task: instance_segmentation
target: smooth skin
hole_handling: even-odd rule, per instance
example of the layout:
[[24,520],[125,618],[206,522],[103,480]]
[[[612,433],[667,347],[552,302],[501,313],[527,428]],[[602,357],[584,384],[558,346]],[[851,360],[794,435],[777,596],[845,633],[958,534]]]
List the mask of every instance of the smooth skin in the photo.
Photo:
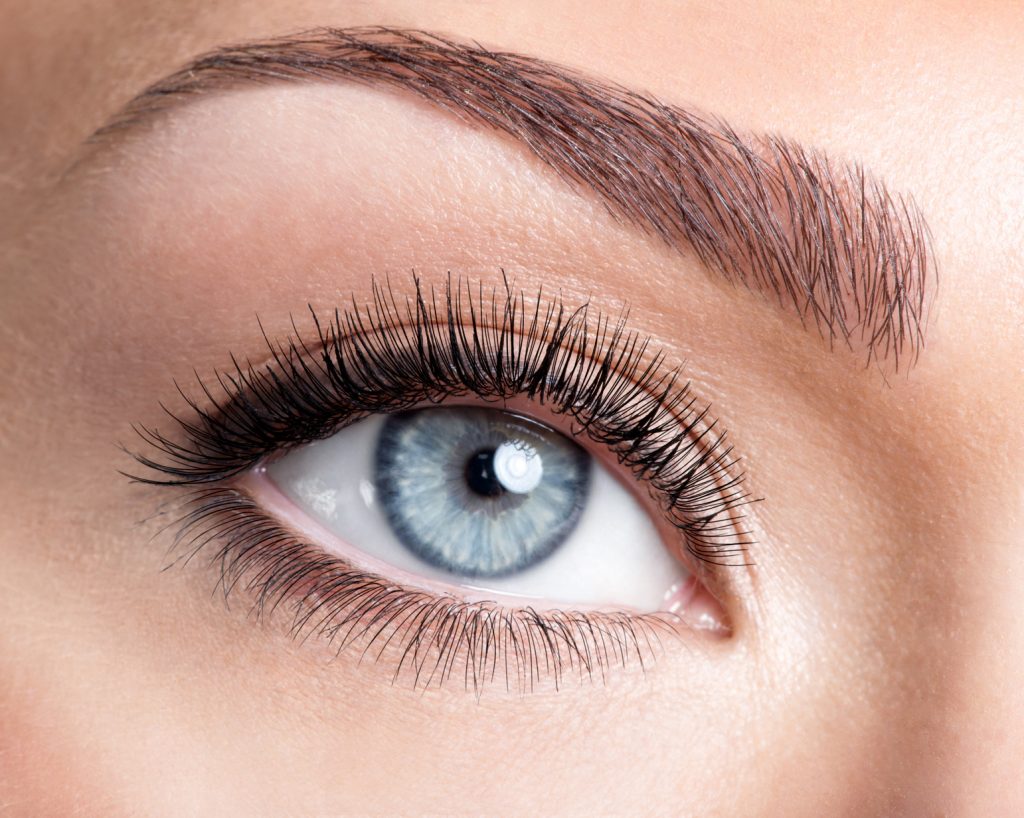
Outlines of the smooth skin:
[[[346,815],[350,814],[1006,816],[1024,814],[1024,423],[1024,17],[1018,4],[862,3],[852,7],[802,3],[515,4],[286,2],[98,3],[7,2],[0,31],[0,604],[0,808],[8,815]],[[715,406],[761,502],[750,510],[753,566],[722,580],[722,603],[735,624],[728,640],[697,634],[669,647],[647,675],[623,670],[604,683],[522,697],[494,689],[477,698],[454,685],[426,693],[388,684],[386,672],[288,637],[274,622],[255,623],[240,596],[225,604],[205,563],[165,572],[168,542],[153,514],[166,496],[121,478],[132,423],[161,424],[160,402],[181,406],[172,384],[264,352],[255,314],[274,338],[290,333],[289,314],[367,298],[370,275],[416,270],[438,282],[448,269],[492,282],[502,267],[528,291],[541,283],[614,311],[628,301],[635,329],[654,336]],[[828,347],[762,299],[713,281],[698,263],[615,221],[597,201],[573,191],[518,146],[395,92],[340,86],[268,88],[188,106],[65,175],[86,137],[143,87],[214,45],[315,27],[383,24],[421,28],[553,60],[724,118],[742,130],[777,132],[869,167],[895,189],[912,193],[930,225],[941,277],[918,366],[885,379],[858,354]]]

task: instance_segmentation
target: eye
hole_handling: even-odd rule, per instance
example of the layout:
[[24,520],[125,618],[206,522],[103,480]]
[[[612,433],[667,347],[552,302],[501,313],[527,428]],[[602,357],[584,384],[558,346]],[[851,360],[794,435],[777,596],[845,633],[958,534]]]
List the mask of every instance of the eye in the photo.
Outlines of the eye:
[[291,634],[316,634],[359,657],[374,655],[395,680],[406,673],[414,685],[440,684],[456,676],[474,690],[503,676],[507,688],[528,691],[541,679],[596,678],[612,665],[644,665],[656,655],[663,635],[696,629],[726,633],[724,610],[697,575],[723,577],[718,567],[743,564],[749,537],[740,512],[749,500],[726,434],[694,389],[648,340],[584,306],[570,307],[540,291],[529,298],[506,280],[492,291],[448,277],[443,290],[426,290],[415,277],[409,299],[374,284],[372,303],[337,311],[324,323],[312,312],[313,335],[267,341],[270,359],[258,366],[239,363],[204,384],[171,434],[145,427],[137,429],[151,448],[134,456],[148,471],[139,482],[188,488],[174,541],[184,561],[208,551],[224,594],[248,593],[256,616],[291,616]]
[[413,582],[426,580],[467,587],[498,600],[505,594],[538,607],[573,605],[626,607],[646,611],[665,610],[687,579],[687,572],[670,553],[650,516],[637,499],[590,453],[564,434],[526,416],[493,408],[462,406],[412,410],[359,421],[329,438],[294,450],[266,467],[267,477],[294,505],[293,523],[312,520],[326,531],[320,538],[351,562],[392,575],[397,567]]

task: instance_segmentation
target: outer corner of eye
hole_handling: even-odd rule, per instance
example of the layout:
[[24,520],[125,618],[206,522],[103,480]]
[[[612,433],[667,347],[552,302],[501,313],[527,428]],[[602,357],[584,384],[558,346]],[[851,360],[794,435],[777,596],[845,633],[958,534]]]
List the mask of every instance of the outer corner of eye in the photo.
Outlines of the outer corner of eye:
[[535,608],[607,609],[666,614],[685,625],[720,634],[726,630],[722,607],[666,545],[663,529],[628,488],[583,447],[553,428],[516,413],[474,405],[418,409],[360,420],[328,438],[300,447],[269,463],[250,485],[258,501],[284,522],[349,563],[395,581],[464,598]]

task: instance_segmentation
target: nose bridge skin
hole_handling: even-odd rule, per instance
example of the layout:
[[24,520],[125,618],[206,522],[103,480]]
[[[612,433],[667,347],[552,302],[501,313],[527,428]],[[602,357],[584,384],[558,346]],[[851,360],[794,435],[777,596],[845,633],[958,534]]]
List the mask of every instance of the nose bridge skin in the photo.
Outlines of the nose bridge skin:
[[956,536],[936,536],[934,560],[925,567],[932,577],[927,593],[907,608],[907,627],[900,627],[907,652],[900,670],[892,669],[892,685],[904,688],[904,711],[900,718],[902,736],[896,737],[896,756],[903,755],[906,814],[972,816],[1024,815],[1024,562],[1020,558],[1024,545],[1019,501],[1024,494],[1018,486],[1004,486],[1008,495],[1016,494],[1017,508],[1006,495],[985,513],[976,512]]
[[[1024,816],[1024,463],[1024,437],[1013,424],[990,421],[1015,414],[1006,392],[974,390],[979,397],[969,411],[957,406],[937,386],[931,424],[890,436],[882,472],[863,477],[878,502],[862,516],[875,527],[865,526],[858,539],[848,536],[832,549],[823,534],[820,547],[806,551],[821,558],[796,583],[769,593],[770,604],[796,605],[811,628],[809,658],[800,666],[783,663],[786,673],[760,689],[785,686],[785,674],[807,674],[806,690],[794,689],[788,699],[805,699],[815,715],[804,765],[827,773],[829,759],[845,767],[843,775],[823,785],[823,794],[841,815]],[[792,747],[803,714],[792,706],[785,720],[792,734],[775,739]],[[775,621],[776,610],[765,621],[764,637],[807,627]],[[763,574],[772,583],[772,564],[765,558]],[[1017,388],[1008,378],[1004,388]]]
[[[977,337],[967,334],[960,345],[942,344],[935,348],[936,366],[925,365],[909,379],[911,414],[922,421],[897,459],[909,460],[907,493],[896,512],[911,521],[912,542],[890,543],[887,550],[900,560],[892,586],[893,636],[885,649],[895,652],[886,664],[887,683],[902,693],[895,746],[902,770],[907,814],[966,816],[1024,815],[1024,434],[1020,423],[1024,370],[1008,367],[1004,356],[979,354],[980,349],[1011,351],[1017,360],[1024,351],[1024,332],[1010,338],[997,327]],[[958,317],[946,308],[933,334],[959,338]],[[952,274],[944,280],[948,292],[970,283]]]
[[[950,791],[950,801],[957,808],[953,814],[968,816],[1024,815],[1024,592],[1024,562],[1020,557],[1024,547],[1024,533],[1014,524],[1015,531],[1007,530],[987,541],[962,544],[972,553],[977,571],[968,575],[959,587],[959,606],[947,635],[957,661],[954,684],[950,685],[943,703],[936,757],[949,759],[937,772]],[[1020,516],[1008,514],[1006,529]]]

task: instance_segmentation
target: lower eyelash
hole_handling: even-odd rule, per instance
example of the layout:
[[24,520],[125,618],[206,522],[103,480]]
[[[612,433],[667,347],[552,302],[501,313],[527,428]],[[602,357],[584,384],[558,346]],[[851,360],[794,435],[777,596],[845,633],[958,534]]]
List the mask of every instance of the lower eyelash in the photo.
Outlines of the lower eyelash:
[[175,546],[184,562],[205,551],[219,571],[219,587],[225,596],[241,588],[253,598],[252,613],[259,620],[290,609],[289,633],[295,638],[323,637],[337,653],[349,649],[390,668],[392,684],[407,681],[415,688],[437,687],[455,680],[477,694],[495,682],[516,693],[527,694],[544,682],[558,689],[570,682],[603,681],[614,667],[648,667],[661,651],[663,636],[678,637],[685,626],[672,613],[637,614],[620,611],[536,611],[531,608],[507,608],[489,602],[468,602],[390,583],[382,577],[358,569],[289,533],[244,493],[230,486],[192,489],[176,524]]

